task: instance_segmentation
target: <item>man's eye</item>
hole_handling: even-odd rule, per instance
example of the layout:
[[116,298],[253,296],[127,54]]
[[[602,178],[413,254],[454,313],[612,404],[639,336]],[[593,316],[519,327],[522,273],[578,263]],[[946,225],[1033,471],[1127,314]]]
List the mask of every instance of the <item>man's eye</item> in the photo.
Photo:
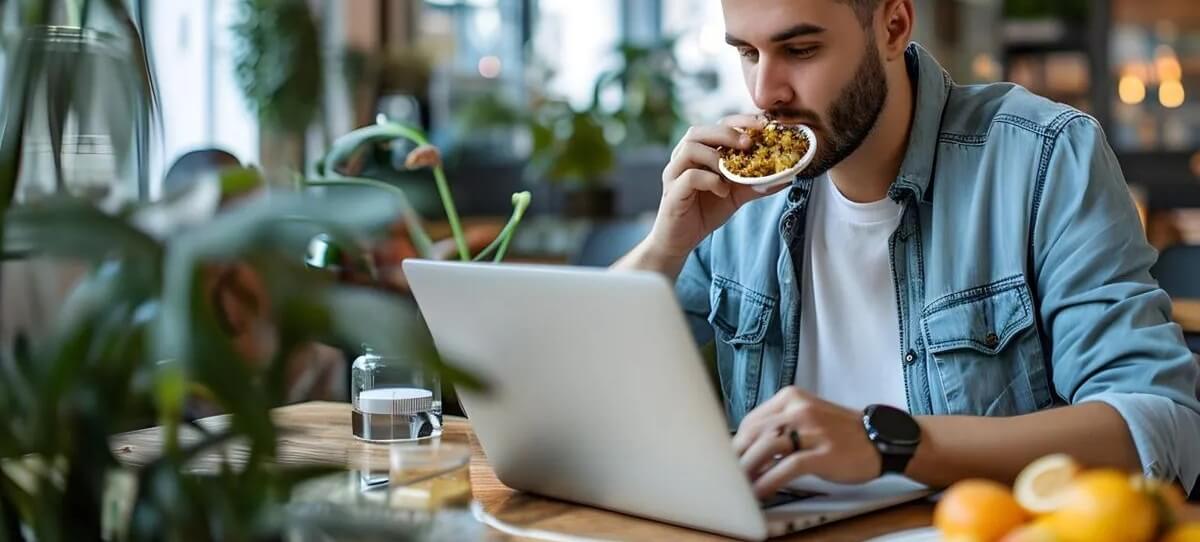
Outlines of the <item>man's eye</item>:
[[811,58],[819,48],[815,46],[811,46],[809,47],[790,47],[786,50],[789,55],[796,58]]
[[751,48],[742,48],[738,50],[740,57],[750,60],[754,60],[758,58],[758,50]]

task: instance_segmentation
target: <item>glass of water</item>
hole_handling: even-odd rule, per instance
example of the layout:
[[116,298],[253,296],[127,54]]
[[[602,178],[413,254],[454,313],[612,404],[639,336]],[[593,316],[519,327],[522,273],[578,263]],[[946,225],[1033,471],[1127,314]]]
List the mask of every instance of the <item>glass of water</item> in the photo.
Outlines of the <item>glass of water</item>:
[[442,402],[440,380],[437,374],[416,360],[381,355],[364,346],[364,353],[353,362],[351,379],[352,427],[354,436],[364,441],[388,443],[412,441],[440,437],[442,433]]

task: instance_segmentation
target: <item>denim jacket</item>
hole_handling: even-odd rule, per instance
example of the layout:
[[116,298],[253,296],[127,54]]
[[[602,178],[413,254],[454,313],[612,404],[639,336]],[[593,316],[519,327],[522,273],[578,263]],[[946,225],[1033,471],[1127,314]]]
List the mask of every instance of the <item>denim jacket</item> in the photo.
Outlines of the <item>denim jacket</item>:
[[[1146,474],[1180,481],[1190,492],[1200,473],[1200,366],[1186,347],[1180,328],[1172,322],[1170,300],[1148,273],[1157,256],[1148,244],[1118,164],[1097,122],[1083,113],[1032,94],[1010,83],[959,87],[925,50],[913,43],[905,55],[917,96],[908,149],[888,197],[906,205],[901,222],[888,243],[898,311],[900,347],[893,358],[878,361],[903,365],[908,410],[915,415],[943,414],[1013,416],[1065,404],[1102,400],[1116,409],[1128,424]],[[805,214],[813,179],[797,178],[790,189],[748,204],[692,251],[675,286],[696,338],[703,344],[716,341],[716,370],[730,425],[735,426],[748,411],[794,381],[798,360],[801,295],[796,284],[803,257]]]

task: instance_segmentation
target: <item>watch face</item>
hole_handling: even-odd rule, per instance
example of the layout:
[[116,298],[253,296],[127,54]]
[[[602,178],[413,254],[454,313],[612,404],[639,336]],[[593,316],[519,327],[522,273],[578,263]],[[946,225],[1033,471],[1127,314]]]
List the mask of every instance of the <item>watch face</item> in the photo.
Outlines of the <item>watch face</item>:
[[871,408],[868,413],[870,427],[886,442],[901,445],[914,445],[920,441],[920,428],[912,417],[904,411],[888,406],[878,405]]

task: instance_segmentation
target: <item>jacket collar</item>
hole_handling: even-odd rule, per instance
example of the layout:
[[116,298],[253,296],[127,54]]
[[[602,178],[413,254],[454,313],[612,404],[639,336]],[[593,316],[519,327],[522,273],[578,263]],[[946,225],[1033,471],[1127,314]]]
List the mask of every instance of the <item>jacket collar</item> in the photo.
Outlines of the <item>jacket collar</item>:
[[953,82],[949,75],[930,53],[916,42],[910,44],[905,54],[907,66],[915,88],[915,108],[906,153],[897,178],[889,191],[889,197],[897,201],[902,201],[907,190],[918,200],[925,200],[931,183],[942,118]]

